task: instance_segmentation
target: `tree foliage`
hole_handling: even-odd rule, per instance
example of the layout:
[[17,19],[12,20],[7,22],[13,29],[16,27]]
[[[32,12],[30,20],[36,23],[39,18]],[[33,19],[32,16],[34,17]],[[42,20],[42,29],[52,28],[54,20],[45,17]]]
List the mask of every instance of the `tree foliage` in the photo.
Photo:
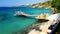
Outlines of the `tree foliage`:
[[60,0],[52,0],[52,7],[57,8],[59,11],[60,7]]

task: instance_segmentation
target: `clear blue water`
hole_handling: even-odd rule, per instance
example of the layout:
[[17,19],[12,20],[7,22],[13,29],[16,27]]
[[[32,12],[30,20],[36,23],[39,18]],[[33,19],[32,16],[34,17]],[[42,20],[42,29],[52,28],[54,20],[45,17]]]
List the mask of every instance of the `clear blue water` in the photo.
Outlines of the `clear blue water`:
[[49,9],[39,8],[40,9],[36,8],[24,7],[0,7],[0,34],[13,34],[11,33],[16,32],[25,28],[35,23],[36,21],[36,20],[31,18],[30,16],[30,18],[20,17],[14,17],[14,13],[17,11],[21,11],[20,10],[28,14],[41,14],[42,13],[47,14],[45,13],[51,14],[53,12]]

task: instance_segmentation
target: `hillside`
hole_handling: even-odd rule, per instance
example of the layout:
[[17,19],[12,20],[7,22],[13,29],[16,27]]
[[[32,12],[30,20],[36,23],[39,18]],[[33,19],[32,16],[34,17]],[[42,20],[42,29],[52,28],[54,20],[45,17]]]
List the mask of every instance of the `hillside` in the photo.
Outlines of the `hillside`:
[[40,3],[39,3],[31,5],[30,6],[34,8],[42,8],[51,7],[51,1],[46,1],[48,2]]
[[52,1],[48,1],[46,2],[40,3],[29,5],[30,6],[34,8],[41,8],[52,9],[52,10],[54,14],[57,13],[57,9],[53,7],[52,6]]

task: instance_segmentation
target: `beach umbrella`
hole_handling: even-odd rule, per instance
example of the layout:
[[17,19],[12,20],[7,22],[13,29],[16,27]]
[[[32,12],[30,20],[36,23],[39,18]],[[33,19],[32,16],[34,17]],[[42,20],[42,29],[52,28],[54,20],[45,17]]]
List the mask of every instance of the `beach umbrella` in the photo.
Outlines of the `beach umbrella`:
[[60,14],[58,13],[56,14],[54,14],[47,17],[48,20],[52,21],[56,20],[60,20]]

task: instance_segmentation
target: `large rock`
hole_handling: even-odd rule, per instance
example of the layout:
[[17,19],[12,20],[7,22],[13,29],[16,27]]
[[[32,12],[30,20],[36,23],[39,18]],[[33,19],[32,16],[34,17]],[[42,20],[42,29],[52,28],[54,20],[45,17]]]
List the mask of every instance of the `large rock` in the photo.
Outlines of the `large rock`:
[[56,13],[58,14],[54,14],[47,17],[48,20],[52,21],[56,20],[54,21],[59,20],[60,20],[60,13]]

